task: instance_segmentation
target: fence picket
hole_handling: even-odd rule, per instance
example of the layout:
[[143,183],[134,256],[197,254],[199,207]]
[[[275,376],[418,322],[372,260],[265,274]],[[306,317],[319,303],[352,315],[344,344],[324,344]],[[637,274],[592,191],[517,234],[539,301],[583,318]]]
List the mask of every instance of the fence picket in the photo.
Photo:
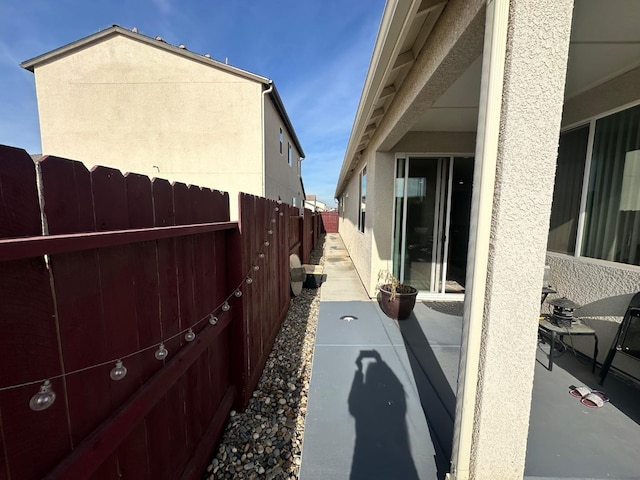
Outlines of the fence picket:
[[5,238],[27,236],[36,236],[41,234],[40,217],[35,170],[33,161],[25,151],[16,148],[0,145],[0,157],[3,161],[0,165],[0,238]]
[[[28,401],[40,385],[0,391],[0,478],[32,479],[82,473],[96,480],[119,477],[149,479],[198,478],[221,433],[231,405],[245,407],[258,380],[289,306],[289,254],[293,247],[303,255],[317,237],[317,217],[263,198],[242,194],[238,197],[240,217],[239,228],[229,221],[229,194],[162,180],[102,167],[88,171],[81,162],[46,156],[35,165],[25,151],[0,146],[0,238],[8,236],[40,237],[42,231],[35,171],[40,170],[48,234],[62,236],[44,242],[31,238],[24,241],[4,240],[10,251],[0,265],[0,361],[4,367],[0,372],[0,387],[25,381],[68,374],[52,382],[58,398],[52,407],[40,413],[29,410]],[[128,373],[122,381],[112,381],[108,375],[117,357],[123,357]],[[170,352],[166,361],[155,360],[154,351],[161,340]],[[154,232],[126,231],[192,224],[205,225]],[[184,340],[184,330],[192,325],[197,336],[192,344]],[[206,320],[211,311],[220,319],[215,327]],[[229,297],[232,309],[224,313],[219,307]],[[243,292],[239,298],[232,294],[237,287]],[[105,232],[90,238],[84,233]],[[43,259],[49,255],[50,271]]]

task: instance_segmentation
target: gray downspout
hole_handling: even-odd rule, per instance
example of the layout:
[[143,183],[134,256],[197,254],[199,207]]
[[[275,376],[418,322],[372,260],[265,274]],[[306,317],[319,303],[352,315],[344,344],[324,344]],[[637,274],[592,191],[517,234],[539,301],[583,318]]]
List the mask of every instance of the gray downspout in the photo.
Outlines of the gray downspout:
[[262,173],[261,177],[262,183],[262,197],[266,197],[266,142],[265,135],[266,137],[265,126],[265,95],[273,91],[273,81],[270,79],[268,88],[262,92],[262,101],[261,105],[262,115],[262,126],[261,130],[262,138]]

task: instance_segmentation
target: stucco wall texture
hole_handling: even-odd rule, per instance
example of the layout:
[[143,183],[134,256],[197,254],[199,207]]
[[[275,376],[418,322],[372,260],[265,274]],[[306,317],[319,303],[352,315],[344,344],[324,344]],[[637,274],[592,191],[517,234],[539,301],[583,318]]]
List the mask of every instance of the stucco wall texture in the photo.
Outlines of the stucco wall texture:
[[[262,83],[217,68],[125,36],[113,35],[35,67],[35,76],[43,153],[80,160],[89,168],[95,165],[104,165],[131,172],[227,191],[230,195],[232,216],[236,217],[237,205],[236,198],[239,191],[263,195]],[[283,200],[295,187],[291,186],[282,194]]]
[[[580,317],[589,325],[597,330],[600,346],[598,361],[602,363],[605,359],[614,337],[631,298],[640,288],[640,268],[585,258],[576,258],[564,255],[549,253],[547,257],[547,263],[550,267],[550,283],[558,292],[557,296],[565,296],[582,306],[576,310],[576,315]],[[624,355],[616,355],[613,366],[640,379],[640,362]],[[593,343],[591,339],[576,337],[571,339],[575,347],[590,357],[593,353]]]
[[[300,155],[291,136],[275,108],[272,101],[267,97],[265,101],[265,129],[264,133],[265,139],[265,157],[270,160],[265,163],[265,197],[276,200],[280,199],[286,203],[292,204],[292,197],[296,198],[296,206],[300,207],[304,200],[300,180],[298,166]],[[292,164],[288,165],[288,144],[292,149]],[[283,132],[283,138],[282,155],[280,152],[280,127]]]
[[359,211],[358,206],[360,201],[359,194],[360,173],[365,165],[367,169],[367,191],[371,193],[371,175],[374,169],[373,155],[366,153],[363,158],[355,168],[348,185],[343,193],[344,209],[344,217],[340,216],[339,231],[356,269],[365,287],[370,286],[376,279],[371,278],[371,261],[372,229],[376,223],[369,213],[369,201],[366,205],[365,233],[358,230],[358,217]]
[[[489,258],[475,419],[474,423],[471,470],[473,479],[521,479],[524,471],[535,358],[540,288],[542,281],[559,131],[560,126],[573,4],[573,0],[540,0],[535,2],[512,0],[510,4],[502,107]],[[514,315],[514,300],[517,304],[518,315]],[[531,82],[532,78],[545,81]]]

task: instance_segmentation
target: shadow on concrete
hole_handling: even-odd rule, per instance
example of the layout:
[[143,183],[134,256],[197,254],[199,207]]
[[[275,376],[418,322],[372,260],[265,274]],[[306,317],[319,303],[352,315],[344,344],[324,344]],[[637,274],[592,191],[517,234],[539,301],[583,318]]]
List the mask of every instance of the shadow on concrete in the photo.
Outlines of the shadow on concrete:
[[443,479],[449,469],[453,439],[456,397],[434,351],[413,312],[410,317],[398,322],[403,338],[409,359],[413,376],[417,387],[422,407],[428,422],[430,434],[436,451],[435,461],[439,479]]
[[[350,414],[355,418],[356,436],[350,479],[355,480],[367,480],[375,478],[414,480],[419,478],[410,450],[406,419],[407,408],[404,389],[401,383],[389,366],[383,361],[377,350],[361,350],[356,360],[357,369],[354,376],[348,400]],[[366,373],[363,373],[363,362],[366,362]]]
[[609,403],[625,414],[631,420],[640,426],[640,402],[637,401],[640,397],[640,383],[626,378],[622,375],[610,372],[605,381],[604,385],[598,385],[600,371],[598,368],[595,374],[591,372],[592,359],[579,352],[574,352],[569,348],[564,351],[556,354],[559,358],[554,357],[554,363],[569,373],[581,382],[580,383],[605,392],[609,399]]
[[423,301],[424,305],[431,309],[448,315],[461,317],[463,316],[464,304],[462,301],[457,302],[451,301]]

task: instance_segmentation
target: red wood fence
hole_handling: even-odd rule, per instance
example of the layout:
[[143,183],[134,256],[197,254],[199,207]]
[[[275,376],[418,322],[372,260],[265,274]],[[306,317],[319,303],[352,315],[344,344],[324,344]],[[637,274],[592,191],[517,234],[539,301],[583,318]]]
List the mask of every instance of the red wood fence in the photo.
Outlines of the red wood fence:
[[[297,209],[261,198],[240,194],[240,222],[229,222],[229,201],[227,193],[159,180],[102,167],[88,171],[81,163],[49,156],[38,162],[40,191],[33,161],[23,150],[0,146],[0,389],[0,480],[48,478],[120,478],[153,479],[199,478],[224,427],[230,408],[244,408],[259,378],[289,304],[289,254],[295,244],[304,257],[316,241],[321,230],[318,217],[297,216]],[[50,408],[32,412],[29,401],[48,378],[57,397]],[[108,377],[117,359],[122,359],[128,375],[116,382]],[[169,351],[165,359],[155,359],[161,344]],[[189,342],[191,328],[196,338]]]
[[338,221],[339,219],[337,211],[332,211],[330,212],[321,212],[321,217],[322,227],[326,233],[338,233]]

